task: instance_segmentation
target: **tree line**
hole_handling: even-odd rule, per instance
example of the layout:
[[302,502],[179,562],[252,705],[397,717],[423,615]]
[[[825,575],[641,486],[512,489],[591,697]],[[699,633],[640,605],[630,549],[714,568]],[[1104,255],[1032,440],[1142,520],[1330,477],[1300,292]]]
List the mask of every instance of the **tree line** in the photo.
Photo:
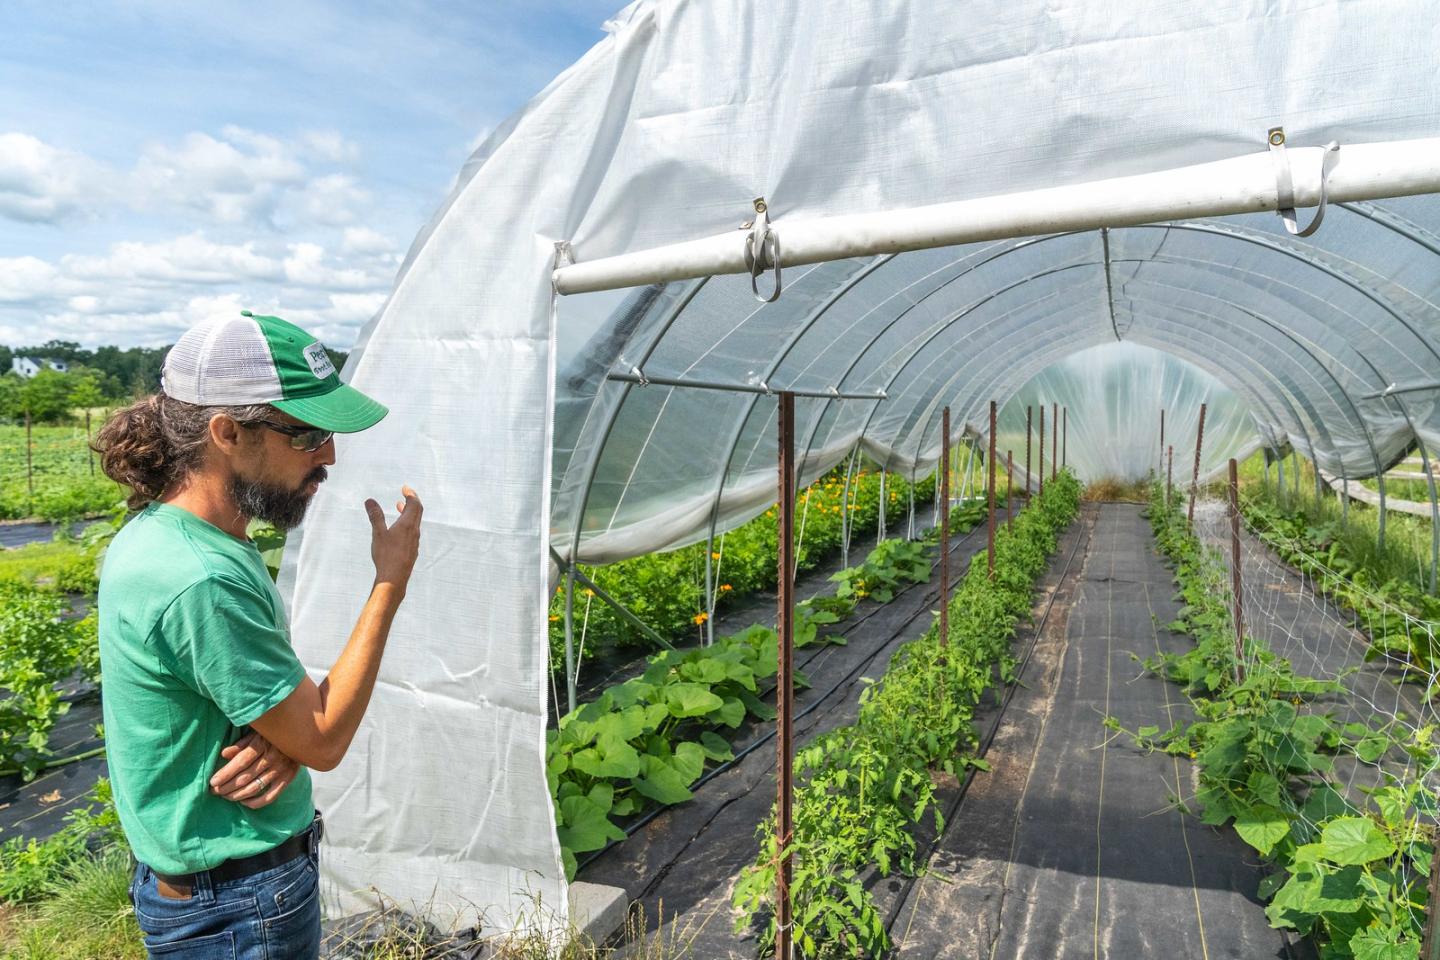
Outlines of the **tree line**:
[[[17,422],[29,417],[33,422],[58,423],[82,417],[85,409],[120,406],[159,389],[161,372],[169,347],[130,347],[102,346],[93,350],[82,347],[79,343],[53,339],[36,346],[0,347],[0,419]],[[61,361],[69,368],[63,373],[45,366],[34,376],[26,378],[11,370],[16,356],[42,361]],[[342,368],[348,353],[327,350],[337,369]]]

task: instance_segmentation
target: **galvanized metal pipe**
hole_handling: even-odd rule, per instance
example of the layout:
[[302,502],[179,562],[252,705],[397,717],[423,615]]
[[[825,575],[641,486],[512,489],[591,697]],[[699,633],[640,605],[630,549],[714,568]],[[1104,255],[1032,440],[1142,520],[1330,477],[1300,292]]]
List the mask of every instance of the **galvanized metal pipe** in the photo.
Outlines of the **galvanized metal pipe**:
[[987,462],[988,474],[988,520],[987,553],[988,574],[993,580],[995,561],[996,495],[996,461],[995,457],[996,441],[997,402],[991,399],[989,406],[989,433]]
[[948,466],[942,473],[940,484],[940,587],[939,628],[940,645],[948,645],[949,540],[949,472],[948,467],[950,452],[950,409],[947,405],[942,412],[942,462]]

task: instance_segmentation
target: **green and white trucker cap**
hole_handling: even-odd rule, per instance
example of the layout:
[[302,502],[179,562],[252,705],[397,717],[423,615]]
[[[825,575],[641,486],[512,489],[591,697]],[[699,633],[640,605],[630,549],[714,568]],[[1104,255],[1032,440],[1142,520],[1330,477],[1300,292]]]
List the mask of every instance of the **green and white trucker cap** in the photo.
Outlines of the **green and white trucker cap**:
[[312,426],[340,433],[360,432],[383,419],[388,408],[341,381],[320,340],[281,318],[242,311],[239,317],[205,321],[189,329],[168,353],[162,372],[162,391],[170,397],[191,404],[230,406],[268,404]]

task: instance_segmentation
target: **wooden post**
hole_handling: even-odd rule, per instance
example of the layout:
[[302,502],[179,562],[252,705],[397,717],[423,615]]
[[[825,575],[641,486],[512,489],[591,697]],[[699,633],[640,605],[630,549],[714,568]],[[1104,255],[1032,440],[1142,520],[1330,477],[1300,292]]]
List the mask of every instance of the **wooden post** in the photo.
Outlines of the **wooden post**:
[[777,851],[780,856],[777,872],[776,907],[776,960],[792,960],[792,905],[790,899],[792,858],[788,848],[793,836],[793,597],[795,571],[793,533],[795,507],[794,394],[782,391],[779,395],[778,532],[778,603],[777,618],[778,648],[776,700],[777,720]]
[[1197,430],[1196,447],[1187,520],[1193,524],[1194,505],[1198,488],[1198,475],[1200,467],[1204,427],[1207,405],[1202,403],[1200,410],[1199,424]]
[[1229,504],[1232,550],[1232,576],[1233,614],[1235,633],[1236,683],[1244,680],[1244,639],[1240,528],[1240,517],[1238,501],[1238,477],[1236,460],[1232,457],[1228,463],[1229,495]]
[[[33,476],[33,454],[32,423],[30,411],[26,409],[25,416],[26,442],[27,476],[27,485],[29,497],[33,500],[34,495]],[[34,508],[27,504],[27,510]]]
[[1042,403],[1039,410],[1038,451],[1039,455],[1038,468],[1038,493],[1043,495],[1045,478],[1044,463],[1045,429],[1045,411]]
[[[943,472],[941,481],[940,546],[940,579],[939,638],[941,646],[948,646],[948,598],[949,576],[949,474],[948,469]],[[942,461],[948,465],[950,454],[950,409],[947,405],[942,411]]]
[[1062,430],[1061,453],[1061,468],[1068,466],[1068,406],[1062,409]]
[[993,579],[995,561],[996,493],[996,437],[997,403],[992,399],[989,406],[989,435],[987,460],[988,478],[988,550],[987,554],[988,574]]

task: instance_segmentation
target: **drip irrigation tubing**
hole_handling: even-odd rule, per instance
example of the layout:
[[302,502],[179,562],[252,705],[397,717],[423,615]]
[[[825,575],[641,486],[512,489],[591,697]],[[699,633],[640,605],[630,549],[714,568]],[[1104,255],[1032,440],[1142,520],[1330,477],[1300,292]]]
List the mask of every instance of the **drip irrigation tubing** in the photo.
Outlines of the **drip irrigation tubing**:
[[[855,665],[848,673],[795,715],[794,720],[800,720],[822,705],[843,686],[851,682],[858,673],[874,664],[887,645],[882,643],[877,649]],[[771,729],[735,753],[733,757],[707,772],[690,787],[692,793],[723,773],[735,767],[743,758],[771,741],[776,735],[776,731]],[[660,806],[650,811],[622,829],[627,839],[646,826],[662,813],[670,810],[673,806]],[[614,840],[577,863],[577,877],[579,872],[623,841]],[[957,540],[951,547],[950,552],[955,553],[982,528],[978,525]],[[877,605],[875,609],[852,625],[857,627],[885,605]],[[668,866],[658,872],[651,884],[668,873]],[[801,667],[807,666],[820,656],[818,652]],[[931,565],[932,573],[939,565],[938,557]],[[767,693],[773,693],[773,686]]]

